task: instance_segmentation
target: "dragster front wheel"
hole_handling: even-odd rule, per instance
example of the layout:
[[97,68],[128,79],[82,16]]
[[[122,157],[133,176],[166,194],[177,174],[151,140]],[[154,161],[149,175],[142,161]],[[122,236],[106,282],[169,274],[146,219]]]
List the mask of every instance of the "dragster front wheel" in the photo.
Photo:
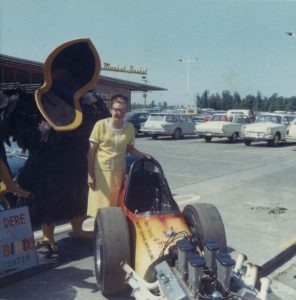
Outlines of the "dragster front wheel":
[[98,210],[97,216],[95,222],[95,232],[94,255],[95,273],[98,286],[102,294],[113,294],[123,292],[128,289],[128,285],[125,282],[125,274],[119,264],[124,261],[131,265],[130,236],[128,223],[122,209],[117,207],[106,207]]
[[211,204],[203,203],[196,203],[185,206],[185,207],[182,213],[185,219],[188,226],[193,234],[197,234],[203,241],[217,241],[220,245],[220,250],[223,252],[227,252],[227,247],[226,236],[223,222],[219,212],[215,206]]

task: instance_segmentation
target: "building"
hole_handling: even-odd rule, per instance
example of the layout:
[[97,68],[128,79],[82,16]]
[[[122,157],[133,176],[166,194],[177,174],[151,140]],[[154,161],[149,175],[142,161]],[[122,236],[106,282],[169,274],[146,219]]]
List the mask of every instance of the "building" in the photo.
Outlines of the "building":
[[[0,68],[1,74],[0,89],[12,88],[17,87],[25,89],[28,93],[33,93],[38,87],[42,85],[44,81],[43,70],[43,63],[18,58],[0,54]],[[145,98],[147,91],[163,91],[167,89],[146,84],[146,82],[142,83],[138,83],[105,76],[100,76],[94,88],[96,94],[105,100],[109,100],[114,94],[124,94],[131,102],[131,96],[132,92],[143,92]]]

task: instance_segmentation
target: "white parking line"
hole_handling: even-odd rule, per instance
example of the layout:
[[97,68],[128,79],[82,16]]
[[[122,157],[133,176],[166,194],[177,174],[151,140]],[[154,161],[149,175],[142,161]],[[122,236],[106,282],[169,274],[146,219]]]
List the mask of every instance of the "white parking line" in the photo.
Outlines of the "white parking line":
[[282,250],[283,250],[293,245],[294,244],[296,244],[296,236],[283,243],[279,245],[279,249]]
[[291,286],[286,285],[283,283],[274,279],[273,279],[271,284],[272,292],[279,297],[281,298],[279,299],[295,299],[296,294],[295,289],[290,287]]

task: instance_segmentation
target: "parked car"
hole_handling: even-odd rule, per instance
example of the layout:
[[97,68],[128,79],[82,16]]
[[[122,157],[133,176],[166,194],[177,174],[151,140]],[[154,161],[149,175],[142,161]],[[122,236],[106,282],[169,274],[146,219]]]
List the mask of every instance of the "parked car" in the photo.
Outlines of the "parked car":
[[240,132],[243,124],[248,124],[251,122],[247,116],[239,114],[230,115],[224,114],[216,114],[210,117],[209,122],[201,123],[196,125],[196,131],[199,137],[204,138],[206,142],[211,142],[213,137],[224,138],[228,138],[232,142],[236,142],[240,136]]
[[139,112],[134,111],[126,113],[124,120],[129,122],[133,124],[135,129],[136,136],[139,134],[141,129],[146,121],[147,121],[149,114],[148,112]]
[[212,115],[211,113],[203,113],[201,114],[200,114],[193,116],[193,119],[195,123],[200,123],[207,122]]
[[264,113],[257,118],[255,123],[243,126],[241,134],[244,140],[245,145],[249,146],[253,141],[265,141],[268,145],[275,146],[279,146],[280,141],[286,141],[286,133],[287,129],[290,124],[295,118],[295,116],[284,114]]
[[153,139],[157,139],[159,135],[160,136],[172,136],[173,139],[179,139],[186,135],[191,135],[195,134],[195,123],[191,116],[183,114],[161,113],[152,113],[149,117],[145,123],[141,130],[142,132],[151,134]]
[[296,142],[296,119],[294,119],[290,124],[288,128],[287,127],[286,136],[286,141],[291,142]]
[[256,121],[255,120],[255,115],[253,111],[252,110],[240,109],[230,109],[232,110],[228,110],[227,113],[229,115],[237,114],[241,114],[247,116],[250,120],[252,122]]
[[17,148],[14,149],[8,150],[6,150],[6,153],[7,159],[12,175],[13,179],[14,178],[18,175],[21,169],[24,165],[26,161],[28,158],[28,154],[27,152],[23,152],[21,149]]

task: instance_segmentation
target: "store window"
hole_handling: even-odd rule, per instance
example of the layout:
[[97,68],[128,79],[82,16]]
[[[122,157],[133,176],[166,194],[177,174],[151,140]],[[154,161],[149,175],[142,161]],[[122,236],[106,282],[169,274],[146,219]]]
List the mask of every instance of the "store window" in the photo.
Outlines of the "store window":
[[17,70],[16,82],[23,84],[30,83],[30,76],[28,72],[20,70]]
[[15,72],[14,70],[3,68],[1,68],[1,83],[10,83],[15,82],[15,75],[14,77]]

